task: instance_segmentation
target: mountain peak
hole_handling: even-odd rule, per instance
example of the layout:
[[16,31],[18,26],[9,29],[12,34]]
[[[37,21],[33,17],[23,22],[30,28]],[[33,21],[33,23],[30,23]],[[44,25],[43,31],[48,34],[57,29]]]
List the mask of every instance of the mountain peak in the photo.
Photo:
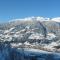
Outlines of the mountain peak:
[[39,16],[36,17],[32,16],[33,17],[29,17],[18,19],[13,19],[8,22],[12,22],[23,21],[35,21],[33,20],[38,21],[51,21],[60,22],[60,17],[52,18],[43,17]]
[[56,17],[58,18],[52,18],[52,21],[59,22],[60,22],[60,17]]

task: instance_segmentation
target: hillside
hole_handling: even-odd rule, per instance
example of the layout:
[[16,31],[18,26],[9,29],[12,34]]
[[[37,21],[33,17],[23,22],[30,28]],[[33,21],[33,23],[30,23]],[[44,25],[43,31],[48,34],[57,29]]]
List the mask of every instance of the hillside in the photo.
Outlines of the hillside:
[[0,42],[5,42],[3,43],[8,42],[10,43],[12,47],[14,47],[18,48],[23,46],[25,49],[25,47],[29,48],[27,47],[34,48],[43,50],[52,51],[56,51],[56,50],[60,52],[60,22],[58,22],[58,18],[57,17],[54,21],[54,17],[53,19],[41,17],[30,17],[22,19],[17,19],[10,21],[6,23],[0,24]]

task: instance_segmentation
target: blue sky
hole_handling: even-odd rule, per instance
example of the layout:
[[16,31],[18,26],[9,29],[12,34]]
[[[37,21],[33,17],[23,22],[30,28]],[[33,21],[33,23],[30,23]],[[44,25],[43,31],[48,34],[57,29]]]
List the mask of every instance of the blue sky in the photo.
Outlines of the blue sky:
[[9,20],[14,19],[27,17],[36,16],[40,16],[53,18],[54,17],[59,17],[60,15],[60,0],[0,0],[0,22],[7,22]]

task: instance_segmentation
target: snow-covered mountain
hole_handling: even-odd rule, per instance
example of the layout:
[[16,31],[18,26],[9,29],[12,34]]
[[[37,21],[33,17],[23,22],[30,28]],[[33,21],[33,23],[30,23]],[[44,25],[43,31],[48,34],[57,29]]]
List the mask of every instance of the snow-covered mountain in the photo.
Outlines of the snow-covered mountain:
[[16,43],[16,42],[25,43],[27,40],[31,45],[35,44],[39,44],[37,45],[42,44],[40,45],[47,44],[51,44],[53,42],[58,42],[60,39],[60,24],[59,20],[58,22],[59,18],[51,18],[53,19],[42,17],[27,17],[29,18],[19,19],[14,19],[10,21],[9,22],[4,24],[0,24],[0,40],[5,42],[6,41],[12,42],[10,41],[12,41]]
[[60,17],[56,17],[58,18],[53,18],[52,21],[59,22],[60,22]]
[[[13,58],[12,55],[14,56],[16,55],[13,54],[17,54],[16,57],[16,60],[19,59],[17,60],[21,59],[24,60],[25,59],[25,56],[24,59],[23,58],[23,57],[21,57],[26,55],[26,57],[30,59],[31,57],[30,53],[31,54],[34,54],[32,56],[33,59],[34,57],[33,56],[38,56],[36,55],[40,56],[37,58],[38,60],[45,59],[47,58],[48,60],[47,56],[50,57],[48,56],[50,56],[52,60],[58,59],[56,60],[60,59],[59,57],[60,57],[60,54],[56,53],[59,52],[60,52],[60,18],[59,17],[57,18],[51,18],[53,19],[42,17],[27,17],[29,18],[19,19],[13,19],[10,21],[6,23],[0,24],[0,52],[1,50],[0,54],[1,52],[0,57],[1,55],[0,59],[3,60],[9,59],[8,60],[10,59],[10,57],[8,58],[6,58],[6,57],[11,55],[11,58],[12,57],[13,59],[14,60],[14,58],[14,57]],[[59,56],[58,58],[52,58],[52,56],[56,56],[54,55]],[[41,53],[42,55],[42,59],[40,55]],[[18,55],[22,58],[19,58],[17,55]],[[1,58],[3,55],[4,58],[3,59]],[[30,51],[33,50],[35,51]],[[39,52],[37,52],[38,50]],[[38,53],[40,52],[40,54]],[[46,56],[44,55],[48,55]],[[5,55],[6,53],[6,56]],[[21,55],[22,53],[22,56]],[[44,56],[46,57],[43,57]]]
[[32,16],[32,17],[23,18],[19,19],[13,19],[8,22],[17,21],[23,21],[21,20],[26,21],[30,21],[34,20],[41,21],[51,21],[60,22],[60,17],[53,18],[41,17],[40,16],[36,17]]
[[33,17],[29,17],[20,19],[13,19],[10,21],[8,22],[16,21],[20,21],[18,20],[22,21],[20,20],[27,21],[35,20],[40,21],[49,21],[50,19],[51,18],[39,17],[40,16],[36,17],[32,16]]

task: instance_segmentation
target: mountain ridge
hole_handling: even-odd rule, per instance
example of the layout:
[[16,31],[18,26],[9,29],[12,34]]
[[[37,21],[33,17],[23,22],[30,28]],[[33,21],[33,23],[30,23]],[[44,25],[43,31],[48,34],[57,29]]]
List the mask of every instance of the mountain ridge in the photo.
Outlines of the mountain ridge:
[[50,18],[37,16],[38,17],[31,16],[33,17],[28,17],[20,19],[13,19],[8,22],[19,21],[30,21],[34,20],[39,21],[51,21],[60,22],[60,17]]

